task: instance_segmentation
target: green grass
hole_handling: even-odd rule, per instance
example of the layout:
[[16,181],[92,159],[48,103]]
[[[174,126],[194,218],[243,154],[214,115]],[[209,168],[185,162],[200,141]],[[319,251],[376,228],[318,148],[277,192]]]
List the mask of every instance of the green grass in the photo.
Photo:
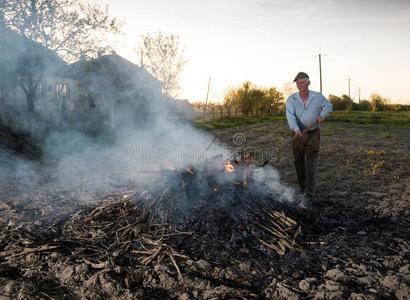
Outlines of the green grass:
[[[359,111],[348,112],[340,111],[335,111],[327,120],[327,122],[341,122],[359,126],[390,127],[403,127],[410,128],[410,112],[381,112]],[[206,119],[197,119],[195,122],[197,127],[207,130],[230,128],[247,125],[265,122],[272,122],[280,120],[286,120],[285,115],[283,114],[272,116],[231,117],[231,118],[226,117],[222,118]]]
[[262,116],[256,117],[235,117],[218,119],[202,120],[196,120],[195,123],[198,127],[207,130],[220,129],[238,127],[238,126],[255,124],[259,123],[272,121],[279,120],[285,120],[285,117],[260,117]]
[[378,112],[364,111],[354,111],[350,112],[340,111],[334,111],[328,119],[328,121],[333,122],[333,121],[340,122],[347,122],[355,124],[367,124],[374,125],[372,124],[387,125],[393,125],[403,126],[410,125],[410,112],[396,112],[382,111]]
[[380,121],[387,122],[410,122],[410,112],[401,112],[379,111],[374,112],[368,111],[354,111],[350,112],[340,111],[334,111],[329,119],[345,120],[361,122],[375,123]]

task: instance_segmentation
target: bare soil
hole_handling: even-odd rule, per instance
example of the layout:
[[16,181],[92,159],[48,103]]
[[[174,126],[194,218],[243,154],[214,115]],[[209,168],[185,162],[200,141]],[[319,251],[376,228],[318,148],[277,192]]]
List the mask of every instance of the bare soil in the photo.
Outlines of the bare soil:
[[[309,296],[318,299],[380,299],[385,298],[410,299],[410,277],[409,273],[410,245],[410,135],[408,128],[399,128],[357,125],[345,123],[326,123],[321,130],[321,146],[318,173],[318,182],[316,198],[307,214],[312,222],[318,226],[318,231],[309,233],[310,246],[305,247],[306,250],[322,251],[321,265],[309,266],[310,258],[306,258],[302,279],[299,274],[290,274],[294,279],[282,278],[273,280],[271,297],[286,298],[303,298],[303,294],[296,292],[290,288],[283,288],[283,283],[292,282],[291,286],[305,290]],[[254,152],[262,162],[272,154],[270,164],[279,170],[282,175],[282,182],[297,187],[290,144],[277,151],[273,150],[291,137],[285,123],[264,123],[217,131],[220,139],[235,149],[238,145],[235,141],[240,134],[245,142],[239,146]]]
[[[410,133],[408,128],[365,126],[335,123],[328,123],[322,127],[317,197],[307,210],[299,211],[291,207],[281,207],[301,226],[302,232],[297,242],[303,249],[289,249],[284,256],[253,242],[246,245],[225,245],[224,240],[211,240],[228,235],[227,242],[239,241],[228,236],[236,221],[222,211],[200,211],[208,221],[206,233],[192,228],[193,234],[182,238],[183,233],[171,226],[161,224],[161,236],[149,226],[155,226],[139,208],[123,201],[123,197],[118,195],[108,196],[97,206],[91,207],[75,202],[75,191],[53,193],[48,187],[20,194],[5,185],[0,203],[0,299],[255,299],[410,299]],[[297,188],[290,145],[277,149],[290,135],[284,122],[270,122],[215,131],[218,141],[233,149],[252,152],[259,165],[269,158],[270,164],[280,172],[282,183]],[[130,245],[131,249],[144,249],[150,255],[136,258],[119,245]],[[229,255],[221,253],[235,247],[241,250]],[[145,237],[135,242],[128,239],[137,237]],[[100,250],[110,255],[98,255]],[[62,207],[67,214],[60,214]],[[208,237],[205,243],[200,237]],[[200,252],[195,245],[201,245]]]

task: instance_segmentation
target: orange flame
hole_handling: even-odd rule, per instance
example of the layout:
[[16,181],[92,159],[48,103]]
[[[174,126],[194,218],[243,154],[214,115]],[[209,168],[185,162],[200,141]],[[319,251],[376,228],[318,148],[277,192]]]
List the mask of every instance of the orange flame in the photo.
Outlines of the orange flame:
[[232,163],[228,160],[224,162],[224,167],[225,171],[229,174],[233,173],[235,170],[235,169]]

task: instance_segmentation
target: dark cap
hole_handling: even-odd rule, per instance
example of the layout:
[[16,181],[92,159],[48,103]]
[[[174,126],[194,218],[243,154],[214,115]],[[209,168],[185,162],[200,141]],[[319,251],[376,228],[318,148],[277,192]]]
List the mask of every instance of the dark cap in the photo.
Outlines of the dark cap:
[[309,79],[309,76],[304,72],[299,72],[296,76],[293,82],[295,82],[299,79],[301,79],[305,78]]

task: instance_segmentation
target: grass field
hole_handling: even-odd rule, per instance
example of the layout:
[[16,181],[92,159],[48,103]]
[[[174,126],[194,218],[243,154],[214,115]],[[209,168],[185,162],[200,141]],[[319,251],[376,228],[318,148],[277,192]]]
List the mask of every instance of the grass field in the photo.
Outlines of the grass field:
[[[350,112],[338,111],[334,111],[331,116],[327,119],[327,122],[344,122],[360,125],[396,127],[410,127],[410,112],[384,112],[356,111]],[[243,125],[247,125],[278,120],[286,120],[285,114],[277,114],[272,116],[251,116],[247,117],[243,116],[233,117],[215,117],[213,118],[208,115],[207,117],[200,116],[195,119],[196,126],[206,130],[231,128]]]

